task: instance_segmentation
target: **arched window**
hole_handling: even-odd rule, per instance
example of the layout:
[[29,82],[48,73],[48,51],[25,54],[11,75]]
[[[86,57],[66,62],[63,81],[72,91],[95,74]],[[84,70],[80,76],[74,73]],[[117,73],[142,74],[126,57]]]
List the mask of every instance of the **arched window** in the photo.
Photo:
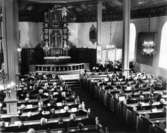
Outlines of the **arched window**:
[[129,44],[130,42],[129,47],[129,61],[134,61],[135,57],[135,49],[136,35],[136,28],[134,23],[130,23],[130,31]]
[[167,64],[166,60],[167,56],[167,38],[166,40],[167,36],[167,21],[163,26],[162,28],[161,35],[160,51],[159,58],[159,67],[167,69]]

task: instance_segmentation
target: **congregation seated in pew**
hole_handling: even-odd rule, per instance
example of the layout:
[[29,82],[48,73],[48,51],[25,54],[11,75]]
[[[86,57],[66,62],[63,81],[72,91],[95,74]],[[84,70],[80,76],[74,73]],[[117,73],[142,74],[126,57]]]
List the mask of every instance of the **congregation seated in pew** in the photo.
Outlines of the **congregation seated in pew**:
[[[20,77],[20,82],[17,88],[18,108],[18,115],[13,117],[17,118],[15,122],[11,122],[12,116],[5,115],[6,110],[6,106],[2,101],[1,110],[2,114],[0,117],[2,127],[2,131],[13,131],[18,132],[22,131],[27,132],[32,131],[29,129],[34,129],[32,132],[56,130],[59,129],[63,132],[67,130],[70,132],[81,130],[86,133],[88,127],[92,126],[89,130],[99,132],[96,127],[96,123],[93,119],[90,114],[90,110],[86,108],[84,102],[81,101],[74,91],[55,75],[37,74],[31,74],[24,77]],[[94,72],[92,73],[90,72],[84,75],[81,80],[81,84],[84,85],[82,88],[87,88],[95,97],[100,99],[105,106],[106,106],[117,115],[124,121],[131,123],[141,132],[148,132],[147,128],[144,128],[144,123],[153,130],[160,130],[165,131],[164,123],[166,125],[165,117],[166,119],[166,107],[167,103],[166,90],[164,82],[151,76],[144,73],[130,73],[129,77],[125,77],[122,73],[117,71],[115,72]],[[151,126],[155,123],[155,127]]]
[[[155,129],[154,126],[152,125],[156,125],[155,127],[159,127],[157,126],[162,124],[159,123],[166,123],[165,118],[166,120],[166,109],[167,105],[166,90],[166,85],[165,81],[159,79],[154,77],[151,75],[143,73],[130,73],[130,75],[126,78],[123,76],[121,72],[110,72],[106,73],[96,72],[91,72],[81,79],[82,88],[87,88],[90,93],[96,98],[97,98],[123,121],[125,121],[127,125],[134,125],[134,128],[143,133],[151,133],[151,130],[159,130],[159,132],[165,132],[166,128]],[[141,122],[145,120],[143,119],[147,119],[149,122],[148,128],[144,128],[144,123]],[[148,130],[151,129],[150,131]]]
[[[99,64],[101,63],[94,65],[96,66],[93,66],[90,68],[91,72],[115,72],[122,71],[122,63],[118,60],[113,62],[111,60],[109,63],[103,64]],[[131,72],[135,72],[135,63],[133,62],[131,62],[129,63],[130,69]]]
[[[1,128],[2,132],[37,132],[42,130],[46,131],[55,130],[59,130],[63,132],[67,130],[74,132],[82,131],[83,132],[89,132],[89,130],[98,133],[100,133],[96,127],[100,123],[96,123],[95,119],[90,115],[90,109],[86,109],[85,103],[80,101],[80,99],[71,88],[70,88],[62,81],[56,77],[51,75],[47,75],[43,74],[42,76],[37,74],[31,74],[24,77],[21,77],[20,82],[17,88],[18,110],[18,114],[15,116],[6,115],[6,103],[1,106],[2,113],[0,117]],[[13,122],[13,118],[16,120]]]

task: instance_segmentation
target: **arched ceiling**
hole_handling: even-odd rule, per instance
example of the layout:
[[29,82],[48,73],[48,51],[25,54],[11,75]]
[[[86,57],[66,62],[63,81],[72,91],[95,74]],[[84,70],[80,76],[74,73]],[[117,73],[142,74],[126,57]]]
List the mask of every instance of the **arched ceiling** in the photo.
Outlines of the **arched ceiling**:
[[[73,18],[69,21],[85,22],[83,21],[96,21],[96,4],[98,0],[19,0],[19,17],[20,21],[43,21],[43,15],[45,11],[49,10],[50,7],[56,6],[59,8],[65,6],[67,7],[70,13],[70,18]],[[139,17],[158,16],[167,14],[167,0],[131,0],[131,14],[132,18]],[[104,21],[121,19],[122,18],[122,14],[123,0],[102,0],[103,2],[103,19]]]

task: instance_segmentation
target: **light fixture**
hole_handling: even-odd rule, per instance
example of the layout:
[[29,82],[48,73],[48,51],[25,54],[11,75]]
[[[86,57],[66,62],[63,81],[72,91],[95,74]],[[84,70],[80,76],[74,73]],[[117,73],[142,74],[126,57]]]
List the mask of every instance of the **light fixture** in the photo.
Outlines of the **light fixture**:
[[18,49],[17,47],[17,52],[21,52],[22,50],[23,49],[19,47]]
[[155,45],[154,41],[150,40],[152,41],[146,41],[144,40],[142,44],[143,49],[142,47],[142,53],[147,55],[151,55],[154,54],[155,50]]

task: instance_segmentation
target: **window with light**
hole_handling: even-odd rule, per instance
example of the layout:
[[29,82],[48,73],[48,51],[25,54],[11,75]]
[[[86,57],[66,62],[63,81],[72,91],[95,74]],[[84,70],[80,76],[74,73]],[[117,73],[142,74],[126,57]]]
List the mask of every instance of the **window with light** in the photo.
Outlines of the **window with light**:
[[159,66],[160,68],[164,68],[167,69],[167,64],[166,60],[167,56],[167,38],[166,40],[167,36],[167,21],[162,28],[161,35],[160,49],[159,60]]
[[129,47],[129,61],[134,61],[135,57],[135,49],[136,35],[136,28],[134,23],[131,23],[130,26],[130,31],[129,44],[130,42]]

